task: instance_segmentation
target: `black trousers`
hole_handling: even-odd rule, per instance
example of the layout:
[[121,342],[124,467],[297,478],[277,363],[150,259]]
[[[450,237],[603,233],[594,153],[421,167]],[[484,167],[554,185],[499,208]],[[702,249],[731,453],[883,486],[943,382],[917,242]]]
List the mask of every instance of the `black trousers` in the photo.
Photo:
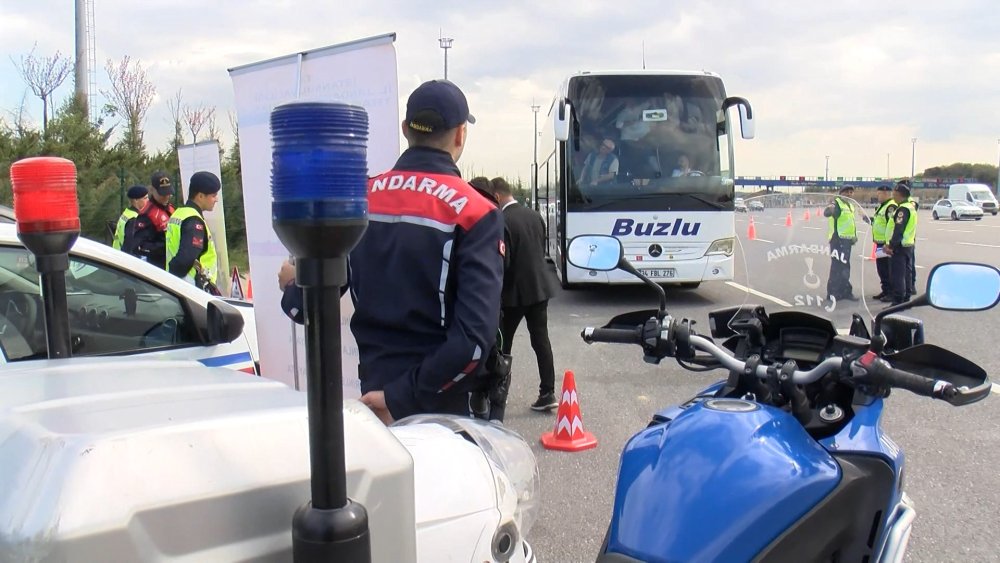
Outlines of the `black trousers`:
[[915,246],[910,247],[910,262],[911,266],[910,271],[911,282],[908,293],[912,295],[915,294],[916,280],[916,274],[915,251]]
[[911,270],[915,270],[913,263],[913,247],[893,247],[893,254],[891,258],[891,264],[892,290],[893,302],[902,302],[910,297],[913,293],[914,288],[913,281],[913,275]]
[[513,307],[504,307],[501,328],[503,339],[502,351],[506,354],[510,354],[515,333],[522,319],[525,319],[529,333],[531,345],[536,355],[540,377],[539,396],[554,392],[554,361],[547,329],[547,300],[529,306]]
[[854,292],[850,280],[850,264],[853,241],[841,239],[837,237],[830,239],[831,261],[831,267],[827,287],[827,295],[837,298],[842,298],[850,295]]
[[887,256],[885,257],[876,259],[876,267],[880,282],[880,287],[883,294],[887,295],[891,294],[892,289],[891,274],[891,257]]

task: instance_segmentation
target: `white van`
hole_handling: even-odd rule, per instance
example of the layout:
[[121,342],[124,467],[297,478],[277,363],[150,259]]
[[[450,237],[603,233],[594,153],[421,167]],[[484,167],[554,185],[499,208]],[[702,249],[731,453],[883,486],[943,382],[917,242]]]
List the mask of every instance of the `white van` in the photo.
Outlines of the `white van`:
[[979,207],[984,213],[990,213],[995,216],[1000,212],[1000,205],[988,186],[984,184],[972,183],[950,184],[948,199],[966,201]]

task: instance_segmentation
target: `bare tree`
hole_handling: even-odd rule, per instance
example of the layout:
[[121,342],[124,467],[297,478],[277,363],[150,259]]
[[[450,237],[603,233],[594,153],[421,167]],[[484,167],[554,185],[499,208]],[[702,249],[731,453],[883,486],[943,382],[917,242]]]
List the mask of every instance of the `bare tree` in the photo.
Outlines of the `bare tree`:
[[[210,112],[207,122],[208,129],[207,132],[208,138],[212,140],[219,140],[220,134],[217,124],[215,109],[213,108]],[[221,141],[220,146],[221,148]]]
[[48,111],[48,105],[52,92],[62,84],[72,69],[72,62],[58,51],[51,57],[36,57],[35,52],[36,44],[28,55],[22,56],[19,63],[11,57],[12,62],[35,95],[40,98],[43,104],[43,132],[47,129]]
[[143,151],[142,123],[157,91],[139,61],[133,61],[127,54],[118,62],[108,59],[105,67],[111,82],[111,91],[102,90],[102,94],[109,99],[111,108],[118,114],[124,117],[127,123],[124,142],[131,151],[137,154]]
[[198,135],[205,125],[209,124],[209,121],[214,118],[215,109],[202,106],[195,107],[188,105],[183,110],[184,119],[193,137],[192,142],[197,143],[198,139]]
[[176,149],[183,144],[182,100],[182,90],[178,89],[174,97],[167,100],[167,105],[170,112],[172,122],[174,129],[174,137],[172,141],[172,148]]

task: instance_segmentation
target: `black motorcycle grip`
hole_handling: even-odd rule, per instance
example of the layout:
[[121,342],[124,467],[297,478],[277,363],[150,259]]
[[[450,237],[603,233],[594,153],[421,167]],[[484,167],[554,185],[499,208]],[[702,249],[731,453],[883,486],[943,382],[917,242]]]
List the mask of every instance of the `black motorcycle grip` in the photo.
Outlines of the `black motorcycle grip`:
[[633,344],[641,344],[641,328],[629,329],[595,328],[589,327],[581,331],[581,336],[585,342],[589,343],[596,342],[612,343]]
[[947,384],[943,382],[901,370],[890,367],[888,364],[884,364],[879,370],[881,376],[886,383],[893,387],[904,389],[921,396],[944,399],[943,391]]

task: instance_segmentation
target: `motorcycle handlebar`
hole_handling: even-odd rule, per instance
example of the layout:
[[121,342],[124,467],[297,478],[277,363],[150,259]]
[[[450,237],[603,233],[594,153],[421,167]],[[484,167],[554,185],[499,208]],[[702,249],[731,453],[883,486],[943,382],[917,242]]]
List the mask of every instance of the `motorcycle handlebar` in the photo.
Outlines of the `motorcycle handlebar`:
[[590,343],[596,342],[630,344],[641,344],[641,328],[629,329],[622,329],[600,328],[587,327],[581,332],[581,336],[585,342]]
[[[709,353],[726,368],[732,371],[743,371],[747,369],[746,362],[734,358],[730,353],[701,336],[691,335],[689,339],[690,345],[694,348]],[[791,381],[795,384],[808,384],[818,380],[828,373],[840,369],[843,364],[842,357],[833,357],[825,360],[814,368],[806,371],[795,370]],[[770,367],[764,364],[756,366],[756,375],[760,378],[766,378]]]

